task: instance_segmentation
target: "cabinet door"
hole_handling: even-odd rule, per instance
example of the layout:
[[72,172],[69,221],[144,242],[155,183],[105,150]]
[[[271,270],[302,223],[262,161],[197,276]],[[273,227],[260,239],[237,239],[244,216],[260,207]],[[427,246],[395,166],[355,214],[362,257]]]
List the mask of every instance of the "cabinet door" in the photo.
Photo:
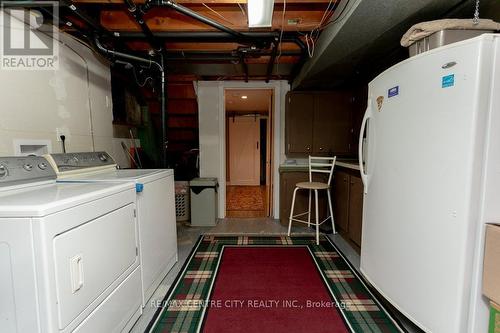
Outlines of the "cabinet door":
[[349,190],[350,186],[349,181],[350,176],[345,172],[340,171],[336,171],[333,181],[333,204],[334,216],[336,227],[341,232],[347,233],[349,230]]
[[350,94],[346,92],[333,92],[326,94],[316,94],[314,101],[313,143],[313,153],[321,155],[326,154],[330,155],[339,154],[345,154],[349,153],[350,145],[352,134],[351,110],[352,108]]
[[362,223],[363,192],[363,185],[360,177],[355,176],[351,176],[350,179],[349,202],[349,236],[352,241],[356,244],[361,247]]
[[286,154],[310,154],[312,151],[312,143],[313,117],[314,113],[313,111],[314,97],[312,94],[300,93],[289,93],[287,97],[287,105],[285,121],[286,133]]

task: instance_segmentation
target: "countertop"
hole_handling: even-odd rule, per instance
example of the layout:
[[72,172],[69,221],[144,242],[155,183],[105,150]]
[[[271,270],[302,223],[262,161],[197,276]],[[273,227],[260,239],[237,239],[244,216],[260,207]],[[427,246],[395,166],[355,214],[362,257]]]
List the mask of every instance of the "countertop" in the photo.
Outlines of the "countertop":
[[[279,168],[280,173],[281,172],[300,171],[307,171],[308,169],[308,164],[300,163],[296,163],[298,164],[281,164]],[[349,169],[354,170],[360,170],[359,165],[357,160],[343,160],[341,159],[336,161],[335,166],[336,167],[340,167]]]

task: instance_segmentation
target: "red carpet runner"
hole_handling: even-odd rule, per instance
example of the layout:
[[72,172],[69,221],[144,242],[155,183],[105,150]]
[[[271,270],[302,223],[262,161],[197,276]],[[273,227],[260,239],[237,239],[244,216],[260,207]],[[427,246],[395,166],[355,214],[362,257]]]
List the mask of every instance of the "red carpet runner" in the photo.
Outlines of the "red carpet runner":
[[[319,246],[313,235],[289,237],[285,236],[205,235],[199,239],[163,301],[147,304],[158,309],[145,332],[152,333],[190,333],[207,332],[284,333],[299,332],[400,333],[404,331],[373,295],[349,263],[327,237],[321,235]],[[336,308],[333,299],[338,300],[340,307]]]
[[211,298],[211,304],[203,328],[203,332],[227,332],[228,328],[233,332],[348,332],[338,311],[319,273],[307,248],[303,247],[226,247],[223,253]]

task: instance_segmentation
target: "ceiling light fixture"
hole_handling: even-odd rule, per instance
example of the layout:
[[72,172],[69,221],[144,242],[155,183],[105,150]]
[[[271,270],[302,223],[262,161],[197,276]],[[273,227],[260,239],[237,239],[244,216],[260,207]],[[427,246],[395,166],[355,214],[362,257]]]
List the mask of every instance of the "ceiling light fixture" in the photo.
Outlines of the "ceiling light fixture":
[[246,99],[249,98],[245,95],[242,95],[241,97],[242,99]]
[[274,0],[247,0],[248,14],[248,24],[249,28],[253,28],[272,27],[272,23],[274,4]]

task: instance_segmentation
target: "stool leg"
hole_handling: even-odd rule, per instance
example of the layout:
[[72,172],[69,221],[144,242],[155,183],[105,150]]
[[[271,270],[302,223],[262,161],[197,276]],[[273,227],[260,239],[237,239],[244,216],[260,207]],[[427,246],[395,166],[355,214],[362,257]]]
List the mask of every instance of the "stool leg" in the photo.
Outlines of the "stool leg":
[[292,221],[294,210],[295,201],[296,197],[296,194],[299,188],[295,188],[294,192],[293,193],[292,203],[291,208],[289,219],[288,232],[288,236],[290,236],[291,231]]
[[319,217],[318,200],[318,190],[315,190],[315,202],[316,226],[316,244],[319,245]]
[[336,234],[335,222],[334,221],[332,205],[330,189],[327,189],[327,195],[329,208],[331,221],[332,225],[332,230],[333,234]]
[[308,227],[310,227],[311,213],[311,204],[312,190],[309,190],[309,194],[308,209]]

